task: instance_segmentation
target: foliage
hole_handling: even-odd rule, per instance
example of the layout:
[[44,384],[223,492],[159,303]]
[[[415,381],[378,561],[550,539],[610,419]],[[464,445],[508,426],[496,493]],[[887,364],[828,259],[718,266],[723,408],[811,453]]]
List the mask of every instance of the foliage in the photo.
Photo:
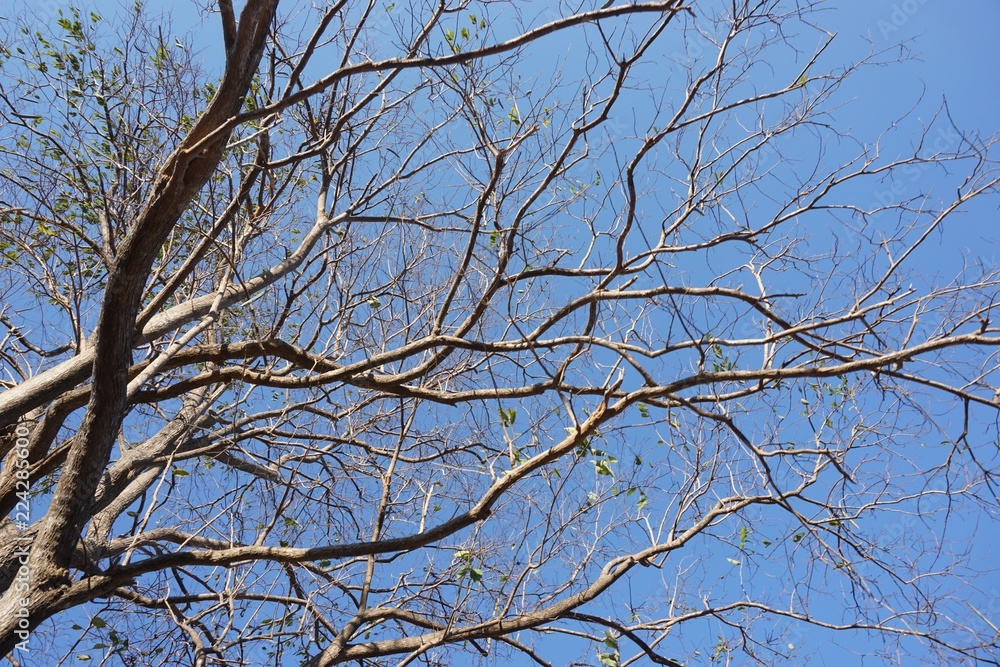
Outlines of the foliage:
[[[557,14],[555,2],[317,3],[248,0],[240,12],[220,0],[221,38],[204,57],[139,4],[117,18],[69,9],[44,26],[5,20],[0,78],[0,221],[3,466],[0,472],[0,638],[4,655],[16,647],[19,617],[48,640],[46,657],[127,665],[542,664],[804,664],[839,632],[889,660],[918,652],[923,662],[990,661],[1000,646],[990,616],[954,590],[980,580],[967,552],[971,522],[995,511],[998,268],[978,254],[949,275],[926,272],[936,233],[997,192],[995,144],[957,129],[944,108],[920,129],[905,119],[872,144],[841,125],[853,77],[894,61],[899,51],[874,52],[845,68],[835,63],[811,2],[632,2]],[[17,587],[22,544],[30,544],[31,597]],[[31,521],[16,521],[19,504],[31,502]]]

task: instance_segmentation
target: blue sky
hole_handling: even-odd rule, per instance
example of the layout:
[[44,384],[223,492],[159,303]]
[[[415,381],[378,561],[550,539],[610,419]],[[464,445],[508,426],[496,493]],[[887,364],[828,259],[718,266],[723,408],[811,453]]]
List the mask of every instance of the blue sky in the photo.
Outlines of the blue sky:
[[[851,89],[860,103],[846,110],[859,135],[874,136],[885,128],[886,122],[901,115],[923,98],[916,117],[925,119],[946,99],[954,121],[966,131],[988,135],[996,133],[1000,127],[997,105],[1000,100],[1000,68],[996,67],[996,32],[1000,27],[1000,3],[983,0],[948,2],[937,0],[912,0],[908,2],[881,0],[866,2],[850,1],[829,3],[837,8],[829,12],[829,25],[842,37],[839,49],[846,54],[862,53],[865,46],[864,39],[870,39],[874,48],[886,48],[898,43],[904,43],[911,58],[899,65],[877,70],[866,70],[854,80]],[[952,225],[944,232],[947,243],[954,251],[978,242],[989,243],[991,258],[996,259],[998,234],[994,209],[986,209],[964,223],[961,230]]]
[[[1000,23],[1000,3],[982,0],[954,3],[941,0],[912,0],[901,2],[853,0],[827,3],[832,7],[818,15],[826,28],[839,34],[825,62],[832,63],[854,59],[867,51],[866,38],[877,51],[903,42],[913,59],[891,67],[862,70],[850,85],[846,96],[856,100],[838,112],[837,124],[850,128],[856,137],[875,137],[892,120],[900,117],[916,104],[918,108],[903,124],[905,128],[916,128],[940,107],[943,96],[957,124],[967,131],[991,134],[998,130],[997,100],[1000,89],[1000,68],[996,67],[995,39]],[[973,248],[997,261],[996,209],[980,206],[945,233],[926,257],[928,273],[953,273],[962,262],[963,253]],[[824,641],[823,650],[810,665],[879,664],[863,660],[849,647],[837,648],[817,633],[806,633],[802,641]],[[195,42],[202,46],[209,67],[218,66],[221,53],[217,16],[210,16]],[[989,525],[972,523],[958,528],[961,535],[977,537],[976,551],[985,561],[992,557],[992,544],[985,539],[993,531]],[[969,591],[969,596],[995,615],[1000,616],[994,601],[999,598],[1000,580],[984,580],[982,592]],[[184,31],[203,22],[185,3],[178,3],[174,11],[176,31]],[[929,172],[902,186],[922,192],[930,187],[935,174]],[[99,13],[111,17],[119,3],[97,2],[92,5]],[[901,149],[910,135],[904,131],[894,140]]]

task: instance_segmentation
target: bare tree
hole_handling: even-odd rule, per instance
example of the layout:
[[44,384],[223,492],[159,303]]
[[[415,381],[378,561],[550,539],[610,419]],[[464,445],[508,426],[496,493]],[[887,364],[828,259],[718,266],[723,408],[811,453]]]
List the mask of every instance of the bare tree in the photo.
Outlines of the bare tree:
[[84,10],[60,14],[49,33],[7,20],[0,87],[0,240],[3,256],[2,423],[0,652],[16,665],[26,635],[54,663],[79,653],[121,665],[564,664],[802,664],[810,652],[795,637],[847,633],[890,660],[999,663],[996,623],[956,586],[977,583],[963,517],[995,512],[998,269],[975,255],[949,276],[922,271],[939,231],[972,202],[998,193],[994,140],[959,131],[944,108],[915,135],[906,118],[874,142],[855,137],[837,122],[843,91],[859,68],[894,62],[901,53],[872,51],[844,69],[828,63],[834,36],[817,27],[813,3],[753,0],[685,6],[676,0],[610,5],[500,2],[306,3],[218,0],[211,25],[225,69],[218,77],[165,22],[136,9],[113,22]]

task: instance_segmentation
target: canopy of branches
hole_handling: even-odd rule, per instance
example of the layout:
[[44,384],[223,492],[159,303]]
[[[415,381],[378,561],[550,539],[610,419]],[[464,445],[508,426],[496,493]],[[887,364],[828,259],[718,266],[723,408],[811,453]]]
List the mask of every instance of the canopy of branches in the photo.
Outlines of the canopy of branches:
[[786,0],[608,3],[441,0],[405,3],[220,0],[208,7],[196,42],[141,5],[109,12],[71,9],[0,23],[0,454],[0,653],[27,664],[186,665],[803,665],[844,637],[886,664],[997,664],[1000,619],[977,592],[994,576],[975,561],[974,527],[995,515],[998,272],[982,251],[941,261],[939,233],[996,201],[1000,179],[994,140],[955,124],[946,106],[881,136],[859,136],[842,120],[855,76],[900,59],[900,49],[873,49],[845,65],[815,3]]

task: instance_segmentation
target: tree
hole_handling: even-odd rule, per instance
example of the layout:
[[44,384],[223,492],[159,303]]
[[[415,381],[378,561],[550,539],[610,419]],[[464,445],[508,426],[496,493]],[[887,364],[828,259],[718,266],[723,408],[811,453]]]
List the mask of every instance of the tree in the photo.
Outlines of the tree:
[[[811,3],[759,0],[686,6],[676,1],[565,7],[512,2],[304,3],[218,0],[222,41],[201,57],[140,5],[113,22],[87,10],[66,10],[45,30],[6,19],[0,94],[4,363],[0,644],[5,655],[34,630],[54,662],[61,652],[118,664],[520,664],[626,664],[803,663],[795,638],[828,631],[860,636],[871,654],[997,663],[997,622],[954,587],[976,573],[961,547],[970,530],[963,517],[995,513],[998,270],[974,255],[956,276],[922,272],[936,234],[969,205],[998,193],[994,140],[959,130],[944,107],[915,135],[907,118],[873,144],[837,125],[843,89],[862,68],[894,62],[900,51],[875,51],[844,68],[834,62]],[[887,187],[922,172],[933,174],[936,189]]]

